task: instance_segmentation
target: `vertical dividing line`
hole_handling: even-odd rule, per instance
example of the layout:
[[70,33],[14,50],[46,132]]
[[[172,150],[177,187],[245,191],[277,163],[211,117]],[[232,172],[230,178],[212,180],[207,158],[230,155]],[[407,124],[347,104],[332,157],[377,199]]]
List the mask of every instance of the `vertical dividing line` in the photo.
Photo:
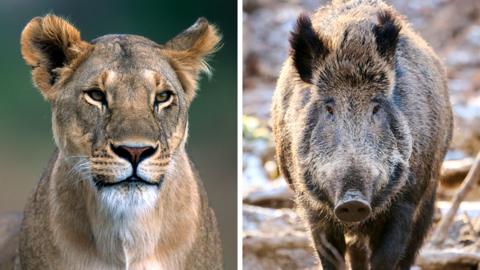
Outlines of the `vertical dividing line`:
[[243,62],[242,58],[243,52],[243,9],[242,0],[237,0],[237,269],[243,269],[243,253],[242,238],[243,234],[242,209],[242,184],[243,180],[242,176],[243,146],[242,134],[243,132],[242,128],[243,104],[242,100],[243,94]]

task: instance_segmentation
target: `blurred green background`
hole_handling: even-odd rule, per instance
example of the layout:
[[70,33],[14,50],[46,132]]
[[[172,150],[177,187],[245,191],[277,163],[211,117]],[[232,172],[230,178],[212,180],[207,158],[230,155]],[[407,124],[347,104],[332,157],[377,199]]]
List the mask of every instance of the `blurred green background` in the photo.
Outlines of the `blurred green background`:
[[221,231],[223,242],[226,269],[236,269],[236,226],[237,222],[236,208],[237,126],[236,115],[237,71],[236,54],[237,48],[236,1],[211,0],[207,1],[130,1],[126,0],[112,1],[105,1],[1,0],[0,5],[0,33],[2,38],[0,44],[0,184],[0,211],[22,210],[27,198],[32,191],[42,171],[54,149],[51,129],[49,105],[32,85],[29,68],[24,64],[19,47],[20,32],[31,18],[51,12],[68,18],[81,32],[83,39],[88,40],[110,33],[121,33],[142,35],[159,43],[163,43],[195,22],[198,17],[203,16],[218,26],[223,35],[223,48],[212,58],[211,65],[215,71],[211,79],[203,78],[200,83],[200,90],[190,110],[190,131],[188,151],[199,172],[208,192],[210,203],[216,212]]

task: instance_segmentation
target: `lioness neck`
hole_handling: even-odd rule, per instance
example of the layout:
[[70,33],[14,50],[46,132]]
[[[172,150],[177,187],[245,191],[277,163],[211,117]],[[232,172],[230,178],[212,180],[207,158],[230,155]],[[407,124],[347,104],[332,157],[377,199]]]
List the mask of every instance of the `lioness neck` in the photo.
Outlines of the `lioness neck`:
[[99,197],[94,185],[72,172],[72,166],[62,154],[58,153],[49,175],[39,183],[37,193],[44,191],[47,195],[48,222],[53,240],[53,249],[58,252],[59,265],[68,266],[68,269],[78,268],[85,269],[93,267],[97,269],[107,269],[111,266],[129,269],[182,269],[188,254],[195,240],[198,229],[201,203],[196,179],[185,151],[179,151],[173,159],[161,185],[156,192],[153,204],[142,207],[137,205],[130,209],[128,205],[118,205],[118,209],[107,208]]

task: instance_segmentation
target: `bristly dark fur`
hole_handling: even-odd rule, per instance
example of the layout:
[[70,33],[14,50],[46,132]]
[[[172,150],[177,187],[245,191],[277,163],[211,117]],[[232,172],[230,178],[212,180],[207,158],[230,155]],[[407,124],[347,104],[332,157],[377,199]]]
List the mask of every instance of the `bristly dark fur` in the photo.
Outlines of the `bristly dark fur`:
[[389,11],[384,11],[379,12],[378,16],[379,24],[375,25],[373,30],[374,32],[377,44],[377,48],[381,56],[391,59],[395,53],[396,47],[399,37],[399,33],[401,29],[401,25],[397,22],[393,14]]
[[328,53],[328,50],[320,38],[313,28],[311,21],[307,14],[300,14],[297,20],[297,23],[294,30],[291,34],[290,40],[292,57],[296,68],[301,79],[307,83],[311,83],[313,63],[319,57]]
[[[312,16],[300,15],[290,40],[292,49],[289,59],[285,62],[278,80],[272,103],[272,129],[279,169],[295,194],[298,212],[308,227],[314,246],[324,270],[340,269],[346,263],[353,269],[381,270],[385,269],[406,270],[410,269],[432,223],[438,174],[452,135],[452,114],[446,81],[446,73],[441,62],[425,41],[411,30],[407,22],[382,0],[335,0],[332,5],[320,8]],[[371,207],[371,211],[361,219],[350,221],[335,210],[356,193],[358,203]],[[357,213],[358,209],[349,208],[346,212]]]

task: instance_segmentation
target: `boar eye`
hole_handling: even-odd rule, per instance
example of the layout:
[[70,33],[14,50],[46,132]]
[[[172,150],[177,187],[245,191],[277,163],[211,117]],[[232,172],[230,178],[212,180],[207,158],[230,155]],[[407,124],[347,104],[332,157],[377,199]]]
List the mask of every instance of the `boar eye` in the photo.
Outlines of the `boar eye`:
[[93,101],[101,103],[102,105],[106,105],[107,103],[106,97],[104,92],[98,89],[90,89],[85,91],[86,96]]
[[332,106],[327,104],[326,106],[326,110],[329,115],[333,115],[334,114],[334,110]]
[[373,115],[377,114],[380,109],[380,105],[376,104],[373,108],[372,113]]

